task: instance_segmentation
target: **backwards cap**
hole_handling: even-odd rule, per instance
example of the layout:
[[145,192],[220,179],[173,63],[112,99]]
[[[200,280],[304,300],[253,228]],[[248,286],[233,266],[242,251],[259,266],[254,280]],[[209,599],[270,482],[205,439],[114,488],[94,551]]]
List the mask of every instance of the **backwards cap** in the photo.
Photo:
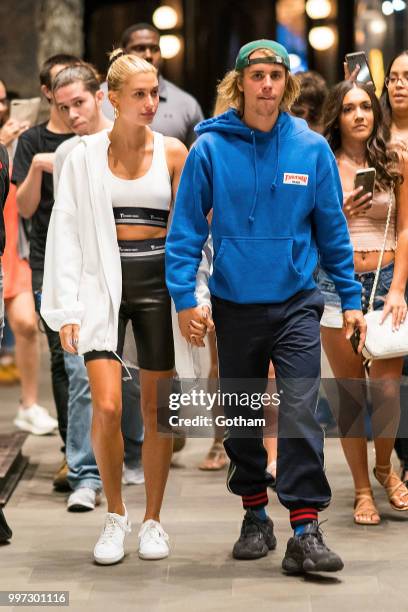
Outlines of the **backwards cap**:
[[[290,61],[288,53],[285,47],[275,41],[266,39],[259,40],[250,42],[241,47],[236,58],[235,69],[239,71],[253,64],[260,63],[271,63],[284,65],[290,72]],[[261,49],[268,49],[275,55],[259,58],[249,59],[249,56],[255,51]]]

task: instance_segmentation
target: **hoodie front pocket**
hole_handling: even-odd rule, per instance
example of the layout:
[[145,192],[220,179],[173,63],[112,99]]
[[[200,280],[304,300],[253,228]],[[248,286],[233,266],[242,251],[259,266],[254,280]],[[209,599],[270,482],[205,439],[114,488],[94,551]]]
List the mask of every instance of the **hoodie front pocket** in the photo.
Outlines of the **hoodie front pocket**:
[[292,296],[302,288],[303,275],[296,270],[293,261],[292,254],[293,238],[223,238],[218,254],[214,262],[214,270],[211,285],[215,295],[240,303],[281,302]]

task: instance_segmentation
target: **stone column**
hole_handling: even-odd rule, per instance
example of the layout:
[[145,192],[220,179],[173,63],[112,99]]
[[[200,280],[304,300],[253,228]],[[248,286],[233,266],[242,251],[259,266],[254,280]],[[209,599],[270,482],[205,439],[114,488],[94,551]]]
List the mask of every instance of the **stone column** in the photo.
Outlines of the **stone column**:
[[39,40],[37,58],[38,65],[40,66],[46,58],[55,54],[63,52],[75,55],[82,57],[84,45],[83,36],[83,0],[42,0],[38,2],[37,27]]

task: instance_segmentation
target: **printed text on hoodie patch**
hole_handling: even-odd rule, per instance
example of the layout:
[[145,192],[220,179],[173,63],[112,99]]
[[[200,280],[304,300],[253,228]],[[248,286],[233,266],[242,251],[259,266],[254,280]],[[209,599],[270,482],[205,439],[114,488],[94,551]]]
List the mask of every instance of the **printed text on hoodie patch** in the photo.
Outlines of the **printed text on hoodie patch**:
[[291,184],[296,185],[307,186],[308,184],[309,175],[307,174],[285,173],[284,174],[283,184]]

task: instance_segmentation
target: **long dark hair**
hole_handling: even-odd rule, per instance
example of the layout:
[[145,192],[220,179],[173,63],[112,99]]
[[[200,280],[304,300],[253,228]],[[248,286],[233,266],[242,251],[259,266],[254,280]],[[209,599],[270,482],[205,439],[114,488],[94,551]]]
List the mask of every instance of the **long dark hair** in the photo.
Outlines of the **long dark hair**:
[[384,133],[384,126],[383,115],[380,104],[371,85],[359,83],[353,83],[347,80],[339,83],[330,90],[324,109],[324,134],[334,154],[341,148],[342,144],[339,118],[342,112],[344,96],[356,86],[366,92],[370,99],[372,107],[374,120],[373,130],[366,143],[366,157],[368,165],[376,169],[377,184],[380,189],[392,189],[403,180],[398,168],[398,154],[387,149]]
[[[380,98],[380,102],[383,113],[384,123],[385,128],[384,131],[384,135],[387,143],[390,139],[390,129],[392,121],[392,110],[389,98],[388,90],[384,83],[382,92]],[[392,67],[396,59],[402,56],[408,56],[408,50],[404,50],[392,58],[387,67],[384,80],[389,77]]]

